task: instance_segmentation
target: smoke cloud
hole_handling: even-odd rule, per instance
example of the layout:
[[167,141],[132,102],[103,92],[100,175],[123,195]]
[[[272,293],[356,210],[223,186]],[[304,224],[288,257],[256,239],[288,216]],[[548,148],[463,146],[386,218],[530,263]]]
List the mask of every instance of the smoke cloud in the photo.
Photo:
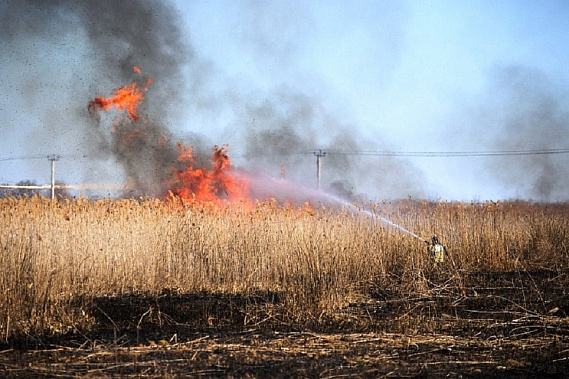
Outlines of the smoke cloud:
[[391,157],[368,157],[345,154],[365,150],[388,150],[387,146],[378,144],[362,137],[353,124],[339,122],[340,117],[329,111],[320,99],[281,88],[270,98],[265,98],[257,103],[248,105],[241,117],[241,124],[246,126],[244,136],[245,158],[249,167],[262,171],[274,177],[281,177],[314,189],[317,185],[315,153],[321,151],[326,154],[321,160],[322,189],[347,197],[369,193],[378,193],[387,198],[405,197],[409,194],[421,196],[422,173],[405,160]]
[[[488,128],[488,133],[483,133],[482,144],[492,150],[546,150],[566,147],[565,141],[569,127],[569,91],[559,82],[537,69],[521,66],[501,66],[494,69],[489,76],[484,105],[480,105],[477,113],[481,118],[475,119]],[[508,156],[500,157],[485,162],[485,172],[489,173],[487,179],[492,180],[507,189],[515,188],[517,193],[513,193],[512,197],[529,199],[539,201],[559,201],[566,200],[569,183],[569,168],[566,155],[549,155]]]
[[[169,125],[180,117],[180,105],[187,87],[194,85],[184,77],[182,68],[192,64],[194,54],[192,48],[182,39],[179,18],[174,8],[161,1],[137,1],[121,2],[106,0],[93,2],[17,0],[3,2],[0,15],[0,37],[3,49],[9,56],[5,66],[13,78],[15,90],[12,96],[21,97],[27,106],[24,111],[38,123],[25,141],[31,151],[44,144],[69,154],[70,146],[76,153],[98,157],[102,163],[93,170],[83,171],[83,181],[107,180],[114,170],[109,169],[104,159],[110,157],[123,168],[129,185],[142,192],[156,194],[162,190],[159,186],[177,155]],[[138,74],[133,70],[134,65],[153,76],[152,96],[147,97],[139,110],[144,119],[144,135],[138,135],[127,144],[122,144],[110,132],[111,116],[91,119],[87,113],[87,102],[97,95],[108,95],[114,89],[137,79]],[[120,130],[134,127],[126,117],[114,126]],[[20,63],[30,60],[31,73]],[[160,140],[168,141],[160,147],[155,144]]]
[[[194,147],[198,164],[207,164],[213,144],[205,133],[179,130],[180,120],[192,112],[229,114],[228,128],[239,130],[238,136],[214,144],[230,143],[230,155],[237,151],[235,164],[245,171],[262,171],[273,177],[282,177],[314,188],[316,184],[316,160],[312,152],[319,149],[329,152],[322,162],[323,188],[346,196],[364,191],[386,197],[421,196],[422,175],[412,164],[400,159],[368,159],[341,154],[345,151],[385,149],[383,142],[372,142],[362,137],[352,123],[331,110],[318,94],[298,88],[281,87],[256,95],[236,90],[231,82],[213,93],[209,83],[220,84],[225,78],[198,56],[182,29],[183,21],[173,5],[163,1],[139,0],[126,2],[110,0],[77,2],[61,0],[9,0],[0,4],[0,46],[4,56],[0,61],[4,68],[3,80],[14,90],[0,99],[0,108],[3,112],[2,133],[13,140],[22,131],[17,129],[24,123],[29,131],[25,143],[31,154],[41,147],[49,152],[97,157],[82,164],[81,180],[88,182],[109,180],[117,177],[115,167],[120,166],[129,185],[144,193],[157,194],[165,192],[164,184],[177,157],[176,141],[181,138]],[[151,77],[154,81],[139,111],[145,132],[124,144],[109,129],[111,122],[120,130],[131,130],[137,127],[128,117],[117,121],[112,114],[91,118],[87,111],[87,103],[97,95],[109,95],[112,90],[142,77],[132,70],[134,66],[141,67],[143,78]],[[281,33],[299,35],[285,21],[276,29],[263,17],[263,8],[257,12],[252,25],[243,34],[271,65],[275,72],[294,63],[295,47],[290,38],[278,38]],[[303,26],[310,27],[311,18],[300,17]],[[13,103],[24,104],[24,109],[9,109]]]

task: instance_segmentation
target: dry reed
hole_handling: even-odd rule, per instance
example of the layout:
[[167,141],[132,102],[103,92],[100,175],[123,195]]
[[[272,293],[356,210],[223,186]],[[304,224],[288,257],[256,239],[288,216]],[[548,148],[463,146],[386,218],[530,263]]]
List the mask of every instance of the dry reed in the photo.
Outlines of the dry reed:
[[398,286],[402,293],[425,293],[428,280],[441,271],[457,279],[466,271],[505,271],[535,269],[560,270],[567,268],[569,247],[569,207],[565,204],[545,205],[522,202],[451,203],[411,202],[370,204],[372,211],[425,237],[437,234],[446,247],[450,257],[441,269],[429,259],[424,243],[378,220],[350,209],[315,209],[309,206],[280,205],[273,201],[259,202],[253,206],[233,206],[193,205],[153,199],[104,200],[62,199],[53,202],[42,197],[0,199],[0,339],[5,342],[20,335],[57,334],[92,328],[92,317],[85,307],[91,298],[143,292],[158,295],[168,288],[183,293],[201,293],[250,294],[262,291],[282,294],[284,304],[279,319],[293,323],[319,323],[324,315],[336,317],[346,305],[365,296],[371,286]]

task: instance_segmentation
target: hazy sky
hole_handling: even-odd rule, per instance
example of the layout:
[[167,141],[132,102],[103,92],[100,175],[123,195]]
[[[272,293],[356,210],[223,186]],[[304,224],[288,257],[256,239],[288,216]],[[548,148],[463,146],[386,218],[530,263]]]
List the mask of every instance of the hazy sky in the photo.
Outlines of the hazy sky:
[[[63,156],[58,163],[58,178],[69,183],[116,182],[127,168],[118,156],[95,153],[105,132],[97,132],[85,109],[89,100],[98,95],[110,95],[113,89],[129,83],[126,66],[136,64],[157,84],[148,90],[145,117],[173,135],[206,151],[214,145],[228,144],[235,166],[277,177],[284,166],[289,179],[315,186],[316,157],[311,153],[319,148],[328,153],[322,160],[323,187],[363,193],[374,199],[415,197],[446,200],[529,199],[552,201],[569,200],[569,154],[477,157],[397,157],[348,155],[344,152],[470,152],[567,149],[569,126],[569,1],[175,1],[169,2],[140,1],[141,11],[117,5],[118,20],[109,20],[105,5],[77,7],[68,1],[7,1],[0,5],[3,28],[0,39],[0,182],[13,183],[26,178],[42,183],[49,181],[49,162],[43,157],[54,152]],[[101,28],[124,19],[129,28]]]

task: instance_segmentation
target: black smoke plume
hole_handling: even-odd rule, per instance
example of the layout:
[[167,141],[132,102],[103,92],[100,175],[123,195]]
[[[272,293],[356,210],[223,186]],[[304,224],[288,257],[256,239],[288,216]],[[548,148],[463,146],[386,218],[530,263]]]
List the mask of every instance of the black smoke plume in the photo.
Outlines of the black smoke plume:
[[[233,161],[243,168],[252,171],[262,170],[274,177],[281,177],[315,188],[316,182],[315,148],[330,151],[323,161],[322,188],[346,195],[364,191],[384,197],[402,197],[421,194],[422,174],[410,164],[400,159],[364,158],[337,153],[343,151],[388,149],[387,144],[365,141],[350,122],[342,121],[317,97],[305,94],[301,89],[282,89],[259,95],[233,90],[231,82],[218,91],[219,96],[210,95],[210,82],[222,82],[203,59],[198,58],[182,28],[183,21],[176,9],[167,1],[151,0],[118,1],[8,0],[0,3],[0,47],[3,53],[4,72],[9,74],[9,85],[14,88],[13,96],[24,99],[26,106],[20,114],[12,110],[6,112],[12,119],[33,120],[26,143],[30,152],[41,146],[48,151],[99,158],[84,163],[80,179],[86,182],[107,181],[117,178],[116,166],[121,166],[128,185],[140,193],[159,194],[165,191],[164,185],[177,156],[176,143],[181,137],[195,148],[198,164],[207,164],[212,145],[230,143],[231,153],[242,157]],[[115,121],[116,114],[93,117],[87,112],[87,103],[96,96],[110,96],[113,90],[142,77],[133,70],[134,65],[141,69],[143,78],[152,77],[153,82],[139,111],[142,120],[134,122],[127,117]],[[181,133],[175,128],[188,109],[202,114],[228,112],[234,115],[229,127],[239,131],[239,136],[229,140],[209,142],[203,133]],[[286,21],[276,29],[266,27],[272,23],[263,22],[262,36],[254,27],[247,36],[271,41],[271,49],[264,50],[263,59],[271,60],[276,56],[275,70],[287,65],[294,54],[294,43],[279,36],[299,36]],[[141,127],[146,131],[125,143],[109,130],[112,122],[120,132]],[[211,125],[212,130],[227,126]],[[302,22],[310,24],[310,16]],[[255,17],[264,17],[260,11]],[[6,135],[17,134],[7,130]]]
[[[177,154],[173,137],[168,125],[176,119],[186,85],[192,85],[183,78],[182,67],[191,63],[194,55],[191,47],[183,41],[178,13],[163,1],[117,1],[15,0],[2,2],[0,18],[0,37],[4,51],[9,51],[14,59],[21,62],[41,55],[42,50],[48,50],[47,57],[56,61],[35,62],[34,66],[45,66],[45,71],[39,72],[24,83],[27,93],[23,95],[30,99],[30,111],[42,120],[42,124],[52,129],[47,139],[62,139],[69,135],[69,129],[74,129],[70,146],[83,142],[88,155],[103,158],[110,156],[122,166],[129,186],[141,192],[157,194],[164,191],[160,186]],[[125,144],[118,140],[121,132],[137,126],[126,117],[114,123],[120,133],[110,134],[110,117],[96,117],[93,123],[86,111],[88,101],[99,95],[108,96],[115,89],[137,79],[138,74],[132,69],[136,66],[153,77],[152,96],[147,97],[139,110],[142,114],[145,133],[137,135]],[[60,74],[53,68],[60,64],[73,67],[69,75]],[[73,43],[78,44],[77,48],[82,54],[64,55],[73,51]],[[50,119],[47,115],[60,111],[61,117]],[[40,142],[35,138],[29,138],[30,145]],[[44,79],[51,76],[53,81]]]

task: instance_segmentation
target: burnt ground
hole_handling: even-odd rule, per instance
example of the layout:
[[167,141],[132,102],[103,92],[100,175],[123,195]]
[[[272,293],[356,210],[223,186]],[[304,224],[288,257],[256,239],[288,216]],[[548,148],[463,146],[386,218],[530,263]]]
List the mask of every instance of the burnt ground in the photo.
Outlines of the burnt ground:
[[169,290],[158,296],[138,294],[77,300],[77,306],[92,317],[97,326],[96,331],[75,332],[66,335],[23,337],[0,346],[0,377],[173,377],[436,377],[569,377],[569,289],[569,271],[472,272],[459,275],[439,274],[426,277],[422,291],[402,292],[396,278],[382,278],[364,287],[367,295],[361,302],[353,303],[333,315],[322,317],[312,325],[291,323],[285,315],[286,302],[281,294],[266,292],[244,296],[205,293],[187,294]]

